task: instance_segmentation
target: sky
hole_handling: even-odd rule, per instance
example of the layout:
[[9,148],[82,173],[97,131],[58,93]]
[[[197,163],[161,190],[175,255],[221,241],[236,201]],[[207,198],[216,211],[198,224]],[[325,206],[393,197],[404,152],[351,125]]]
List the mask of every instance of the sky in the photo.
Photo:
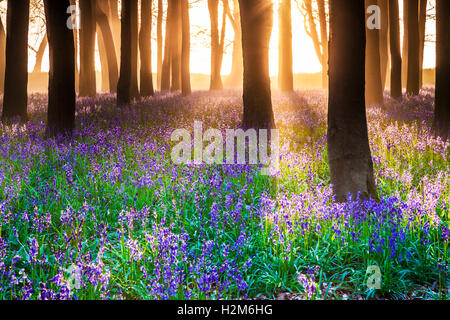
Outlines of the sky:
[[[191,45],[191,73],[197,73],[210,74],[210,44],[209,35],[210,22],[208,9],[206,0],[202,0],[197,3],[190,9],[191,29],[192,34]],[[321,65],[315,53],[314,46],[311,39],[306,33],[304,27],[304,20],[303,16],[299,10],[295,0],[293,0],[292,5],[293,49],[293,65],[294,73],[313,73],[321,71]],[[278,0],[274,0],[274,22],[270,46],[270,74],[275,77],[278,72]],[[232,43],[234,36],[233,30],[231,25],[228,20],[226,31],[226,50],[223,61],[222,74],[226,75],[230,73],[232,62]],[[435,47],[434,43],[426,43],[424,57],[424,68],[433,68],[435,65]],[[40,39],[35,36],[36,30],[36,26],[30,25],[30,46],[37,49]],[[153,66],[156,66],[156,28],[153,29],[152,54]],[[35,63],[35,53],[31,48],[29,51],[29,70],[32,71]],[[428,21],[427,26],[427,35],[435,35],[435,25],[434,21]],[[43,64],[43,71],[48,71],[48,48],[47,48]],[[5,12],[6,3],[4,0],[0,6],[3,10],[2,19],[4,25],[6,21]],[[100,70],[100,63],[97,51],[96,68]],[[402,6],[403,0],[400,0],[400,13],[401,17],[403,13]],[[434,0],[431,0],[429,6],[434,8]],[[401,22],[401,33],[403,33],[403,27]],[[221,18],[220,12],[218,17]]]

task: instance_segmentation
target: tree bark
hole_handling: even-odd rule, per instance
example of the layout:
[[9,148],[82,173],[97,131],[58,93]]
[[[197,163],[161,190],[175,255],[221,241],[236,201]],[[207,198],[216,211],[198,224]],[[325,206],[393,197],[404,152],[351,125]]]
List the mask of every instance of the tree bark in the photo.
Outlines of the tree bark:
[[113,32],[114,45],[116,54],[116,58],[119,59],[121,50],[120,48],[121,46],[121,22],[119,16],[118,4],[118,0],[108,0],[109,2],[109,12],[107,13],[109,21],[110,21]]
[[419,88],[423,88],[423,66],[424,56],[425,40],[426,30],[427,12],[427,8],[428,0],[419,0],[419,37],[420,41],[419,62]]
[[6,60],[5,73],[4,94],[2,119],[4,120],[19,117],[21,121],[27,121],[27,94],[28,72],[28,40],[29,18],[29,0],[24,0],[20,1],[14,0],[8,0],[7,9],[6,48]]
[[46,32],[39,46],[38,50],[36,54],[36,58],[35,65],[33,71],[33,73],[40,73],[42,68],[42,63],[46,47],[47,47],[48,41],[47,36],[47,32]]
[[182,95],[188,95],[191,93],[190,70],[190,29],[189,6],[189,0],[182,0],[181,3],[182,35],[181,72],[181,77]]
[[4,87],[5,69],[5,65],[6,61],[5,57],[6,51],[6,35],[4,27],[0,17],[0,93],[4,93]]
[[110,89],[109,82],[109,78],[108,65],[106,55],[107,55],[104,43],[103,37],[100,31],[98,25],[97,28],[97,42],[101,67],[101,92],[108,92]]
[[130,90],[131,90],[130,94],[132,98],[139,98],[138,73],[138,46],[139,30],[138,26],[139,22],[138,15],[138,0],[131,0],[131,17],[130,21],[131,25],[131,85]]
[[169,0],[167,6],[166,22],[165,31],[164,57],[161,74],[161,90],[165,91],[170,90],[171,72],[171,64],[172,48],[171,43],[173,24],[172,22],[173,18],[173,1]]
[[359,194],[360,198],[378,198],[373,175],[373,166],[369,144],[364,100],[365,84],[365,54],[366,44],[365,7],[363,1],[352,1],[330,0],[330,23],[329,72],[328,138],[328,152],[331,180],[336,202],[347,202],[349,193],[354,200]]
[[[78,57],[78,51],[79,53],[78,46],[78,30],[77,28],[73,28],[74,47],[75,49],[75,88],[76,92],[79,92],[79,76]],[[76,1],[74,0],[70,0],[70,4],[71,6],[75,6],[76,5]]]
[[379,0],[379,4],[381,11],[381,30],[379,31],[380,41],[380,60],[381,80],[382,84],[381,85],[383,92],[386,86],[386,82],[389,66],[389,0]]
[[293,81],[293,68],[292,45],[292,22],[291,18],[292,14],[291,4],[291,0],[282,0],[279,7],[279,80],[279,87],[281,91],[286,92],[290,92],[294,90]]
[[390,37],[391,67],[391,97],[395,99],[402,99],[402,80],[401,82],[402,61],[400,47],[400,38],[399,15],[399,7],[398,0],[389,0],[389,23]]
[[419,40],[419,25],[418,21],[419,17],[418,12],[418,0],[409,0],[408,11],[408,60],[407,89],[407,93],[413,95],[419,95],[419,70],[420,66],[419,61],[419,53],[420,49]]
[[118,79],[118,71],[116,51],[114,45],[114,41],[112,32],[110,24],[106,12],[110,11],[109,10],[108,0],[97,0],[96,13],[96,19],[98,27],[100,32],[98,34],[99,48],[102,46],[104,49],[105,53],[103,57],[106,62],[107,71],[108,79],[108,85],[110,92],[114,93],[116,91]]
[[44,0],[45,10],[46,15],[50,62],[49,81],[48,124],[48,132],[50,135],[65,134],[71,134],[74,128],[76,96],[75,89],[75,56],[74,39],[72,30],[61,26],[65,25],[67,18],[66,10],[69,5],[69,0],[60,0],[56,1],[48,0]]
[[326,15],[325,4],[325,0],[318,0],[317,3],[318,4],[319,18],[321,38],[322,54],[322,58],[321,62],[322,68],[322,87],[327,89],[328,85],[328,29]]
[[408,24],[409,0],[403,0],[403,42],[402,47],[403,45],[402,52],[402,88],[406,88],[407,83],[408,65],[408,37],[409,31]]
[[208,7],[210,16],[211,26],[211,69],[210,90],[219,90],[223,89],[223,85],[220,73],[220,66],[221,68],[220,59],[220,46],[219,31],[218,20],[219,4],[219,0],[208,0]]
[[[366,105],[379,104],[379,105],[383,104],[383,93],[381,77],[381,69],[380,62],[381,64],[380,51],[380,33],[378,29],[370,29],[366,28],[366,59],[365,70],[366,74],[365,78],[366,84]],[[366,7],[377,4],[377,0],[365,0]],[[366,19],[369,17],[366,13]]]
[[171,22],[172,26],[171,31],[172,32],[171,39],[171,87],[171,91],[177,91],[181,89],[181,6],[179,0],[172,0],[172,17]]
[[140,47],[140,60],[141,58],[140,78],[141,96],[153,96],[154,92],[152,75],[151,56],[151,39],[152,17],[152,0],[141,0],[141,25],[139,41]]
[[233,46],[232,59],[232,67],[230,75],[226,78],[226,86],[231,87],[242,87],[243,78],[242,43],[241,26],[239,8],[238,0],[233,0],[233,12],[231,13],[227,0],[223,1],[226,6],[227,14],[233,28],[234,34]]
[[436,90],[435,94],[436,98],[434,120],[434,126],[436,133],[444,139],[450,139],[450,14],[450,1],[446,0],[436,0],[436,32],[437,36],[436,49]]
[[242,29],[242,39],[244,71],[243,101],[244,107],[242,127],[259,129],[264,128],[268,129],[275,128],[275,124],[272,106],[269,70],[269,46],[273,23],[273,5],[271,0],[239,0]]
[[163,53],[163,36],[162,31],[163,13],[163,2],[162,0],[158,0],[158,5],[157,26],[157,86],[160,90],[161,88],[161,81],[162,67],[163,61],[162,63]]
[[95,37],[96,33],[95,22],[95,3],[91,0],[80,0],[81,27],[80,34],[80,80],[79,84],[80,90],[79,95],[92,97],[96,95],[96,85],[95,62]]
[[121,52],[120,75],[118,83],[117,94],[117,102],[118,106],[126,105],[126,104],[130,103],[131,97],[130,98],[131,88],[131,33],[132,35],[131,26],[131,9],[133,0],[122,0],[121,17]]

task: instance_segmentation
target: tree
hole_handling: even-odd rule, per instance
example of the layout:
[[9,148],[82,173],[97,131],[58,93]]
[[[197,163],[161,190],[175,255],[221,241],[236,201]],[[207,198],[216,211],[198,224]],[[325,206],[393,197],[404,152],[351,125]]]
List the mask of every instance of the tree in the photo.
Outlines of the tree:
[[423,68],[424,54],[425,40],[426,32],[427,10],[428,0],[419,0],[419,43],[420,47],[419,52],[419,88],[422,88],[423,84]]
[[279,77],[279,87],[281,91],[288,92],[294,90],[293,81],[293,68],[292,45],[292,41],[291,0],[282,0],[279,7]]
[[38,50],[36,54],[36,60],[35,65],[33,71],[33,73],[37,73],[41,72],[42,67],[42,63],[46,47],[47,47],[48,41],[47,37],[47,33],[46,32],[39,46]]
[[157,26],[157,85],[160,90],[161,88],[161,78],[163,59],[162,60],[163,54],[163,37],[162,33],[163,11],[163,2],[162,0],[158,0],[158,5]]
[[182,41],[181,64],[181,77],[182,95],[188,95],[191,93],[190,70],[190,30],[189,7],[189,0],[181,0],[181,9],[182,31]]
[[56,1],[48,0],[44,0],[45,9],[47,24],[47,31],[49,46],[50,65],[49,78],[49,82],[48,123],[48,132],[50,135],[65,134],[71,134],[74,128],[76,96],[75,89],[75,53],[73,33],[70,29],[64,27],[67,20],[67,9],[69,5],[69,0],[60,0]]
[[109,10],[109,4],[108,0],[96,0],[97,4],[95,9],[96,19],[97,24],[99,29],[98,38],[99,48],[103,48],[104,54],[101,54],[101,56],[106,63],[107,72],[109,84],[109,88],[110,92],[116,92],[117,85],[118,79],[118,70],[116,53],[114,45],[114,41],[113,36],[107,14],[106,14]]
[[95,22],[95,2],[91,0],[80,0],[80,22],[81,26],[80,35],[80,67],[79,92],[80,96],[87,96],[92,97],[96,95],[96,85],[95,62],[95,37],[96,33]]
[[243,102],[244,106],[242,127],[259,129],[262,128],[268,129],[275,128],[275,122],[272,107],[269,68],[269,46],[273,23],[273,5],[271,0],[239,0],[241,18],[244,73],[243,96]]
[[5,71],[4,94],[2,119],[5,120],[17,117],[22,121],[27,121],[27,96],[28,70],[28,40],[29,18],[29,0],[24,0],[20,1],[14,0],[8,0],[7,7],[6,49],[6,62]]
[[221,43],[219,36],[219,21],[218,17],[219,9],[219,0],[208,0],[208,7],[210,16],[211,26],[211,69],[210,90],[219,90],[223,89],[223,85],[221,77],[222,58],[223,52],[223,40]]
[[330,0],[330,33],[329,56],[329,93],[328,116],[328,153],[331,181],[336,202],[346,202],[350,193],[354,200],[358,195],[362,198],[378,198],[373,173],[373,165],[369,146],[364,96],[365,88],[365,51],[366,45],[365,10],[364,1],[352,1]]
[[409,30],[408,26],[409,0],[403,0],[403,34],[402,55],[402,87],[406,88],[407,83],[408,65],[408,46]]
[[238,0],[233,0],[233,11],[230,10],[228,0],[223,1],[224,5],[224,10],[226,10],[226,14],[233,28],[234,34],[233,44],[232,61],[231,73],[226,80],[226,86],[236,87],[238,86],[242,86],[243,68],[242,45],[241,25],[239,7]]
[[136,0],[122,0],[121,17],[121,44],[120,75],[118,83],[117,94],[117,104],[121,106],[129,103],[131,98],[130,96],[131,92],[131,36],[131,11],[132,3]]
[[381,82],[381,87],[384,92],[386,85],[387,74],[389,67],[389,39],[388,34],[389,36],[389,0],[379,0],[379,6],[381,10],[381,29],[379,30],[380,50],[380,62]]
[[450,136],[450,15],[448,14],[450,11],[450,1],[446,0],[436,0],[436,32],[437,36],[436,47],[436,90],[435,94],[436,98],[435,105],[434,124],[435,132],[444,139],[448,139]]
[[140,80],[141,96],[153,96],[154,92],[152,76],[151,57],[151,39],[152,17],[152,0],[141,0],[141,26],[139,38],[140,55],[141,63],[140,76]]
[[420,71],[419,54],[420,47],[419,42],[419,29],[418,0],[409,0],[408,9],[408,54],[407,77],[407,94],[418,95],[419,93],[419,75]]
[[398,0],[389,0],[389,28],[390,32],[389,36],[390,40],[391,66],[391,97],[398,99],[402,99],[402,60],[400,48],[400,38],[399,15],[399,7]]
[[172,22],[173,18],[173,1],[169,0],[167,4],[167,10],[165,31],[164,50],[164,57],[161,70],[161,90],[170,90],[171,70],[172,43],[171,43],[173,24]]
[[173,0],[172,9],[172,17],[171,22],[172,26],[171,31],[172,32],[170,42],[171,40],[171,80],[172,78],[171,86],[171,91],[177,91],[181,89],[181,6],[179,0]]
[[[376,28],[372,29],[366,28],[366,62],[365,66],[366,98],[366,105],[379,104],[379,105],[383,104],[383,92],[381,76],[381,68],[380,45],[380,31]],[[370,6],[378,4],[376,0],[365,0],[366,8]],[[366,9],[366,21],[370,16]]]
[[0,17],[0,93],[4,93],[4,87],[5,69],[5,65],[6,61],[5,57],[6,51],[6,35],[4,27]]
[[121,22],[119,18],[118,4],[118,0],[109,0],[109,12],[107,13],[108,17],[109,22],[110,20],[112,31],[113,29],[113,34],[114,44],[116,52],[116,58],[120,57],[121,37]]
[[130,94],[133,99],[139,97],[138,76],[138,44],[139,30],[138,25],[139,21],[138,16],[138,0],[132,0],[131,3],[131,13],[130,11],[131,19],[130,18],[131,27],[130,25],[131,31],[131,71]]
[[321,38],[322,56],[321,54],[322,76],[322,87],[325,88],[328,86],[328,28],[326,15],[325,2],[324,0],[317,0],[318,5],[319,19]]

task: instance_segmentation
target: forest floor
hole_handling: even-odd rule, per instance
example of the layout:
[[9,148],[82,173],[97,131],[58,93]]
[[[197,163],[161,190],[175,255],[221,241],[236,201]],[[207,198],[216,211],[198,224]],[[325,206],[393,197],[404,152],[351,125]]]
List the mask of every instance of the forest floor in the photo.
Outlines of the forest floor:
[[[378,299],[450,299],[448,253],[450,197],[450,144],[435,138],[430,131],[434,99],[432,89],[426,89],[417,97],[405,97],[401,104],[386,97],[386,106],[369,108],[367,112],[370,141],[380,202],[351,200],[344,204],[333,203],[326,149],[326,123],[327,97],[324,91],[299,91],[290,95],[273,94],[274,112],[280,135],[281,154],[280,171],[276,179],[261,175],[258,166],[216,165],[174,165],[170,156],[174,143],[169,139],[174,129],[185,128],[192,132],[195,121],[203,121],[203,128],[237,128],[242,114],[241,93],[237,91],[197,92],[188,97],[158,93],[155,97],[138,101],[125,108],[116,108],[114,95],[78,99],[74,139],[47,139],[45,135],[46,95],[31,95],[29,101],[30,121],[25,125],[0,126],[0,299]],[[380,273],[380,289],[376,289],[377,269]]]

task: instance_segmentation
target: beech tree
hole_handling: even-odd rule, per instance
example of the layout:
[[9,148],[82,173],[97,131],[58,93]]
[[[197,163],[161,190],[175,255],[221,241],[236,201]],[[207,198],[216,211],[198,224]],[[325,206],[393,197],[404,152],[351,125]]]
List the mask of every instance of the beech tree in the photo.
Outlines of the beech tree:
[[389,0],[379,0],[378,2],[381,12],[381,28],[379,31],[379,36],[380,44],[379,42],[380,54],[380,61],[381,83],[381,87],[384,92],[389,66],[389,6]]
[[270,129],[275,128],[275,124],[272,106],[269,70],[269,46],[273,22],[273,4],[271,0],[239,0],[242,30],[242,40],[244,69],[243,102],[244,106],[242,126],[245,128],[253,128],[258,129],[263,128]]
[[46,18],[47,22],[47,31],[49,46],[50,67],[49,74],[49,83],[48,94],[49,98],[48,105],[48,119],[47,130],[50,135],[63,134],[71,134],[74,128],[76,96],[75,89],[75,53],[73,31],[65,27],[67,19],[67,9],[70,3],[69,0],[44,0]]
[[402,99],[402,61],[400,45],[400,37],[399,14],[399,7],[398,0],[389,0],[389,28],[390,32],[389,36],[390,40],[391,71],[391,97],[398,99]]
[[95,37],[96,33],[95,22],[95,1],[89,0],[80,0],[80,20],[81,28],[79,32],[80,36],[80,58],[79,93],[80,96],[88,96],[92,97],[96,95],[96,84],[95,61]]
[[181,0],[181,14],[182,32],[181,67],[181,78],[182,94],[187,95],[191,93],[190,68],[190,29],[189,6],[189,0]]
[[242,86],[243,68],[242,45],[241,23],[240,18],[239,5],[238,0],[233,0],[233,10],[231,13],[228,0],[224,0],[224,10],[226,10],[226,14],[233,28],[234,33],[231,71],[230,75],[226,78],[225,82],[226,86],[233,87],[238,87]]
[[157,86],[160,90],[161,88],[161,78],[163,59],[163,39],[162,28],[164,8],[163,7],[163,2],[162,0],[158,0],[158,5],[157,26]]
[[291,0],[282,0],[280,4],[279,11],[279,73],[278,77],[279,87],[281,91],[288,92],[294,90],[293,81],[293,68],[292,45],[292,22],[291,18],[292,14],[291,9]]
[[151,39],[152,17],[152,0],[141,0],[141,26],[139,38],[140,58],[141,62],[140,75],[140,90],[142,96],[150,96],[154,95],[154,92],[152,76],[151,55]]
[[21,121],[27,121],[27,95],[28,73],[28,40],[29,18],[29,0],[24,0],[20,1],[14,0],[8,0],[7,7],[6,49],[6,57],[5,74],[3,107],[2,120],[19,117]]
[[131,71],[130,88],[130,92],[131,98],[135,98],[139,97],[138,74],[138,49],[139,43],[138,45],[139,30],[138,26],[139,22],[138,15],[138,0],[132,0],[131,3],[130,19],[131,37],[130,41],[131,49]]
[[39,46],[38,50],[36,54],[36,58],[35,65],[33,71],[33,73],[37,73],[41,72],[42,67],[42,63],[45,51],[45,50],[47,47],[48,41],[47,36],[47,32],[46,32]]
[[419,33],[419,25],[418,0],[408,0],[408,43],[408,51],[407,74],[407,93],[413,95],[419,95],[419,75],[420,71],[419,54],[420,49],[419,40],[420,40]]
[[226,10],[223,10],[224,13],[222,21],[222,36],[219,35],[219,0],[208,0],[208,8],[210,16],[211,26],[211,69],[210,90],[219,90],[223,89],[223,83],[221,77],[221,73],[223,54],[224,42],[225,18]]
[[6,51],[6,35],[4,27],[0,17],[0,93],[4,93],[4,87],[5,69],[5,65],[6,61],[5,57]]
[[131,32],[131,11],[132,3],[136,0],[122,0],[121,15],[121,48],[120,71],[120,75],[118,83],[117,92],[117,104],[121,106],[129,103],[131,99],[131,53]]
[[328,116],[328,153],[331,181],[336,202],[346,202],[349,194],[354,197],[378,199],[373,173],[373,166],[368,138],[367,124],[365,108],[365,61],[366,39],[365,7],[363,1],[352,1],[330,0],[330,36],[329,59],[329,93]]

